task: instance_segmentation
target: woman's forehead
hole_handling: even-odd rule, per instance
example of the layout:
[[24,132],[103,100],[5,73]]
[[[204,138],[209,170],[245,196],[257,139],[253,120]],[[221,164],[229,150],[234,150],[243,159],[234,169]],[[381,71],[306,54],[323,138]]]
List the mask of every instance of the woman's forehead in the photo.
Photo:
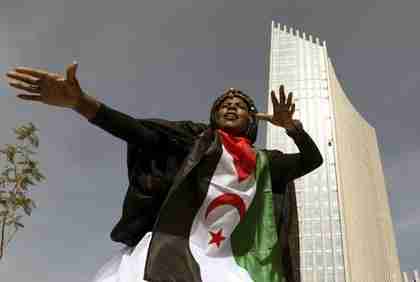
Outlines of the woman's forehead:
[[227,102],[227,101],[232,102],[232,101],[239,102],[247,106],[248,104],[241,96],[233,94],[232,94],[230,95],[229,95],[222,100],[220,104]]
[[235,92],[228,92],[218,97],[214,103],[212,109],[212,111],[217,110],[219,110],[219,108],[225,100],[229,98],[232,99],[232,98],[241,99],[246,107],[247,107],[248,111],[256,112],[256,109],[254,103],[250,97],[249,97],[245,94],[239,91]]

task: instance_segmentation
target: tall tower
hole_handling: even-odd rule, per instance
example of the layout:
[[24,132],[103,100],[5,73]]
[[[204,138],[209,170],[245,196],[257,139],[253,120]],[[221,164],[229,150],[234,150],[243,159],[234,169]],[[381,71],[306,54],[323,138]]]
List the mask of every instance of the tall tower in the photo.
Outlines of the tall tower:
[[[295,181],[299,220],[300,253],[301,261],[300,266],[302,281],[373,282],[398,282],[402,280],[380,157],[375,131],[355,109],[347,98],[334,72],[333,66],[328,57],[325,40],[320,44],[319,39],[273,22],[271,32],[270,69],[269,89],[277,92],[280,85],[284,84],[286,93],[293,92],[296,106],[295,116],[302,121],[305,129],[317,144],[324,158],[324,164],[313,172]],[[280,150],[286,152],[298,152],[297,147],[282,129],[269,124],[267,128],[267,148]],[[272,112],[272,105],[269,98],[267,111]]]

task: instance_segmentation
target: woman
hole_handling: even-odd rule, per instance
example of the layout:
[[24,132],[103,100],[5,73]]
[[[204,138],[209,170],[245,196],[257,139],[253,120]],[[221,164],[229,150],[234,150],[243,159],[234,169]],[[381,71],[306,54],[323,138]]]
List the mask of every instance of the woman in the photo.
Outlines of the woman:
[[[124,202],[122,217],[111,233],[112,240],[128,245],[124,250],[110,261],[98,272],[95,281],[107,282],[128,281],[224,281],[228,282],[241,281],[298,281],[298,266],[293,263],[288,228],[290,224],[291,210],[295,210],[294,193],[286,188],[293,180],[306,174],[322,164],[322,158],[315,144],[302,127],[300,122],[292,119],[295,109],[291,92],[286,98],[282,85],[279,90],[279,101],[272,90],[273,115],[258,112],[251,98],[238,90],[229,89],[215,101],[211,109],[209,125],[187,121],[170,121],[159,119],[137,119],[112,109],[83,92],[76,77],[77,63],[67,67],[66,76],[32,68],[20,67],[7,73],[10,86],[33,94],[18,94],[19,98],[72,109],[111,134],[128,142],[127,161],[129,176],[129,185]],[[277,150],[258,150],[252,146],[257,136],[258,120],[265,120],[286,129],[287,134],[294,140],[300,152],[296,154],[285,154]],[[294,248],[295,259],[298,254]]]

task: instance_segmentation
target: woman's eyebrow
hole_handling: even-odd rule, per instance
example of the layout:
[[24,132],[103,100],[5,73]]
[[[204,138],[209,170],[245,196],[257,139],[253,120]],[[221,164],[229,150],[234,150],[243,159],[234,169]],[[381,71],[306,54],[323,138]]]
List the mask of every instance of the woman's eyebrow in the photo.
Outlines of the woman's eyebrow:
[[232,102],[232,101],[227,100],[223,102],[222,101],[221,105],[230,104],[234,103],[235,104],[243,106],[247,106],[247,104],[245,102],[241,101]]

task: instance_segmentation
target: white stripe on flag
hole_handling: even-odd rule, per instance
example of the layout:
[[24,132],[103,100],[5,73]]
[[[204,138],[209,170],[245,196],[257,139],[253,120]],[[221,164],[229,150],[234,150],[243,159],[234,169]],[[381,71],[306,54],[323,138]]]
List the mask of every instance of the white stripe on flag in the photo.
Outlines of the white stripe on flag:
[[238,182],[238,176],[235,169],[232,157],[223,146],[223,152],[215,171],[211,179],[207,195],[194,220],[190,233],[190,249],[193,256],[199,265],[203,282],[215,281],[220,282],[252,281],[246,270],[239,266],[234,259],[231,246],[230,236],[237,225],[240,221],[240,206],[242,203],[247,210],[254,197],[256,190],[255,171],[245,180]]

